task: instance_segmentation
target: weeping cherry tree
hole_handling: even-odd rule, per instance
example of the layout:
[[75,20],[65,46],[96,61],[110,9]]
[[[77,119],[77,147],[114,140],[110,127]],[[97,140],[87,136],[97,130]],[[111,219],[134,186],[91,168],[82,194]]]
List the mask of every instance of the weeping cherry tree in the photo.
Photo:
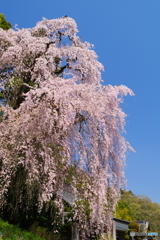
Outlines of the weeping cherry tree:
[[98,61],[92,45],[87,42],[82,42],[77,35],[78,30],[75,21],[70,16],[52,20],[42,19],[34,28],[10,30],[0,29],[0,97],[4,100],[1,106],[0,141],[0,207],[2,214],[6,207],[11,217],[21,209],[26,216],[29,209],[35,207],[39,214],[46,204],[53,201],[59,215],[63,213],[64,204],[63,197],[64,188],[67,183],[74,198],[72,206],[72,220],[78,223],[81,230],[82,238],[94,228],[97,233],[109,232],[111,228],[111,220],[119,195],[119,189],[125,185],[124,168],[126,151],[130,146],[123,136],[126,115],[121,108],[124,96],[128,94],[133,95],[132,91],[125,86],[102,85],[101,73],[103,66]]

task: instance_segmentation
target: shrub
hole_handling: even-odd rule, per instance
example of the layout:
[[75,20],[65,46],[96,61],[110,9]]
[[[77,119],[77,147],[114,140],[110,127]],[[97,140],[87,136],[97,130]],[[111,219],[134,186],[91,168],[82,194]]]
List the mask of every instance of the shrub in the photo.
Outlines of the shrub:
[[130,222],[128,226],[129,230],[130,229],[136,230],[134,229],[138,230],[139,228],[139,227],[138,223],[134,222]]
[[130,237],[129,235],[125,235],[125,237],[123,237],[127,240],[131,238]]

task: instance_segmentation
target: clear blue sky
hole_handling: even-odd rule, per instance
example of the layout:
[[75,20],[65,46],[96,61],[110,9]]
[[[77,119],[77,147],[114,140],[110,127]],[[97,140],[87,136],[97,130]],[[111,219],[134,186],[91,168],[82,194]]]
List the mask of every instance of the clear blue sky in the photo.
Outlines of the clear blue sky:
[[33,27],[35,23],[45,17],[49,19],[54,18],[58,18],[67,15],[75,19],[78,25],[79,34],[83,41],[92,42],[95,46],[95,50],[99,57],[99,61],[102,62],[105,68],[103,75],[104,84],[118,85],[123,84],[131,88],[135,92],[135,97],[126,97],[123,108],[128,115],[126,129],[127,132],[126,137],[136,151],[136,153],[127,153],[127,166],[125,170],[128,181],[127,189],[131,190],[135,195],[147,195],[152,201],[160,203],[160,193],[159,189],[160,183],[160,26],[160,0],[56,0],[14,0],[12,1],[2,1],[1,4],[0,12],[5,14],[7,20],[13,24],[18,24],[19,28],[26,27]]

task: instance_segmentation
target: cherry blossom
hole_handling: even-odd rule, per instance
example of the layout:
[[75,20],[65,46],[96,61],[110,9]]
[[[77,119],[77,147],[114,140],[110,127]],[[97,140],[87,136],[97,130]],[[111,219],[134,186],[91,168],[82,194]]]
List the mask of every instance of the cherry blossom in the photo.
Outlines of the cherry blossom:
[[[134,95],[131,90],[125,86],[102,85],[101,72],[104,66],[97,61],[97,56],[93,49],[93,45],[81,41],[77,35],[78,31],[75,21],[69,17],[61,17],[63,18],[50,20],[44,19],[33,28],[28,29],[6,30],[0,29],[0,74],[1,93],[6,100],[6,104],[1,106],[3,118],[0,124],[0,168],[1,172],[0,179],[0,204],[1,208],[7,204],[7,193],[15,176],[20,173],[25,175],[26,186],[28,197],[28,207],[36,190],[38,208],[40,212],[43,204],[50,201],[53,197],[60,215],[63,211],[63,192],[65,184],[69,182],[70,189],[74,197],[74,203],[72,204],[73,220],[78,222],[81,233],[88,234],[95,227],[97,233],[110,232],[112,215],[119,196],[119,189],[125,185],[124,169],[127,149],[132,149],[124,137],[124,130],[126,114],[122,111],[121,104],[125,95]],[[18,206],[21,206],[23,191],[17,196]],[[86,208],[90,210],[86,216]]]

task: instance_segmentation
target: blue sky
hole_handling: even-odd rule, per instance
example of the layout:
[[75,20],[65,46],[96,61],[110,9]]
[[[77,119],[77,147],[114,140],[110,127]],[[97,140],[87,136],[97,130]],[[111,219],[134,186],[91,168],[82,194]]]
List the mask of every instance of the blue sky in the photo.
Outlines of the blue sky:
[[126,127],[127,132],[125,136],[137,153],[127,152],[127,165],[125,169],[126,177],[128,180],[127,188],[137,195],[147,195],[152,201],[160,203],[160,194],[159,190],[160,182],[160,104],[160,31],[159,27],[160,23],[160,0],[56,0],[15,0],[13,1],[2,1],[0,12],[5,14],[7,20],[13,24],[17,24],[21,28],[32,27],[44,17],[49,19],[61,17],[67,15],[75,19],[78,25],[79,35],[83,41],[87,41],[95,44],[95,50],[99,57],[99,61],[103,63],[105,70],[102,76],[105,84],[119,85],[122,84],[127,86],[133,90],[136,95],[132,97],[126,97],[122,106],[124,110],[128,115]]

